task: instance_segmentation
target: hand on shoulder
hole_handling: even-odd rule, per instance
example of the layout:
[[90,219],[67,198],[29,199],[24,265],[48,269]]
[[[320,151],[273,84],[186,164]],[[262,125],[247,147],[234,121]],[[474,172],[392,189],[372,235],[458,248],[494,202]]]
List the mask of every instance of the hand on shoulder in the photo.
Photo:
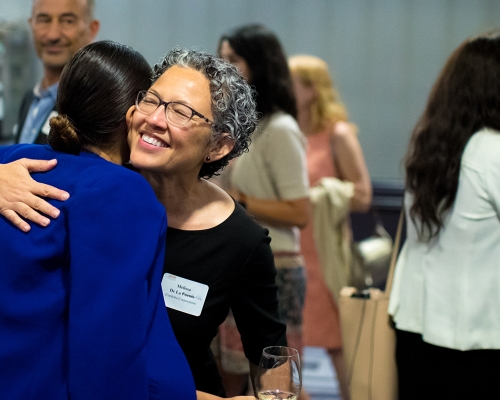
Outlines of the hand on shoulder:
[[50,219],[44,216],[43,214],[55,219],[59,214],[59,210],[46,201],[41,197],[51,198],[62,201],[68,199],[70,195],[66,192],[45,184],[39,183],[32,179],[29,172],[43,172],[48,171],[56,166],[58,160],[32,160],[23,158],[7,164],[0,164],[0,213],[21,230],[25,232],[29,231],[31,227],[22,217],[39,225],[46,226],[50,223]]

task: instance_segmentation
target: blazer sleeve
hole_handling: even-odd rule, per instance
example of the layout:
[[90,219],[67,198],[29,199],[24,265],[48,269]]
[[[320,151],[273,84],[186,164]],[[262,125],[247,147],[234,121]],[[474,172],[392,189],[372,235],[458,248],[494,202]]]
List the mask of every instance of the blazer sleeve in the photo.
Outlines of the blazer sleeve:
[[[194,399],[194,388],[189,370],[171,330],[167,314],[161,303],[163,299],[160,284],[164,257],[166,225],[165,210],[159,206],[149,185],[137,174],[131,172],[129,180],[103,178],[89,184],[82,192],[74,195],[68,200],[70,233],[69,242],[70,269],[67,274],[70,282],[68,349],[69,392],[72,399],[122,399],[173,398]],[[168,357],[170,347],[176,356],[171,361]],[[163,359],[151,358],[154,353],[162,354]]]

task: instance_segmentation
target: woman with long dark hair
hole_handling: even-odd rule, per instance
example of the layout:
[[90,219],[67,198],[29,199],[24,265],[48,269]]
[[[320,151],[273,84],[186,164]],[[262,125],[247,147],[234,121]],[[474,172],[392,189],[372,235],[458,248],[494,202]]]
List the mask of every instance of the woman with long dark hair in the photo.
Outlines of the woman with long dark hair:
[[[297,111],[292,81],[285,54],[280,42],[274,33],[262,25],[254,24],[237,28],[223,35],[219,40],[218,53],[236,66],[256,91],[257,110],[261,113],[262,118],[252,140],[249,151],[233,162],[229,176],[231,192],[264,227],[268,228],[277,271],[278,294],[281,319],[287,323],[287,345],[302,350],[302,313],[305,290],[304,261],[300,251],[300,236],[299,229],[305,225],[309,216],[308,183],[305,149],[305,139],[296,121]],[[222,368],[234,375],[243,376],[246,360],[237,345],[238,331],[230,318],[220,333],[222,356]],[[240,354],[240,358],[233,358],[233,354]]]
[[58,116],[50,120],[49,145],[16,145],[0,148],[0,163],[6,163],[25,157],[58,161],[58,169],[32,175],[37,182],[61,187],[71,193],[69,199],[61,203],[51,200],[59,208],[60,216],[45,227],[36,226],[27,234],[19,230],[4,216],[0,217],[0,363],[3,367],[0,382],[2,397],[12,399],[134,399],[169,398],[196,399],[196,394],[191,371],[177,341],[164,308],[161,284],[167,222],[165,212],[147,181],[137,173],[121,166],[128,158],[126,114],[138,91],[149,88],[150,68],[144,57],[130,47],[109,41],[91,43],[79,50],[65,67],[59,84],[57,102]]
[[493,31],[467,40],[456,49],[449,59],[433,87],[424,112],[414,129],[406,159],[406,186],[405,205],[407,220],[407,239],[397,263],[389,310],[396,324],[400,399],[445,399],[495,398],[497,394],[495,365],[500,361],[500,239],[500,31]]

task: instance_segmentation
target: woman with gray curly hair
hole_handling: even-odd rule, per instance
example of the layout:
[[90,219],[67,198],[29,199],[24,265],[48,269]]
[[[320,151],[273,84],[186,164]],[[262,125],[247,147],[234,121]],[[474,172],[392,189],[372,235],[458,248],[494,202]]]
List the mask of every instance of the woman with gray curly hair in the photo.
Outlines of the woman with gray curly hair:
[[[217,398],[210,395],[225,396],[224,389],[209,345],[231,308],[237,322],[246,356],[257,366],[263,347],[286,344],[286,327],[279,319],[274,260],[267,231],[255,222],[242,207],[225,192],[207,179],[219,172],[233,158],[248,150],[250,135],[257,125],[257,114],[252,90],[232,65],[207,53],[176,48],[171,51],[154,67],[152,86],[146,91],[139,92],[134,106],[129,108],[126,117],[130,150],[130,163],[148,180],[167,212],[168,219],[167,246],[162,287],[172,328],[191,368],[194,378],[199,400]],[[34,193],[43,189],[16,177],[16,181],[3,179],[15,175],[13,169],[1,171],[0,209],[5,205],[7,188],[31,188]],[[58,197],[56,189],[44,187],[45,194]],[[42,200],[38,199],[43,209],[48,211]],[[19,203],[3,209],[19,207]]]
[[[214,143],[228,139],[232,141],[233,146],[229,153],[218,160],[212,160],[203,164],[199,173],[199,177],[210,178],[215,175],[227,165],[229,161],[247,151],[250,143],[250,135],[256,127],[257,121],[256,106],[252,89],[243,81],[232,65],[207,53],[192,51],[177,47],[165,55],[162,61],[155,65],[153,69],[153,82],[157,81],[167,69],[173,66],[189,68],[202,73],[209,80],[211,100],[210,104],[213,115],[213,121],[205,121],[211,126],[212,134],[210,139]],[[170,112],[177,110],[176,114],[184,112],[193,116],[200,116],[191,110],[178,110],[175,105],[170,105]]]
[[225,192],[207,179],[215,174],[232,159],[248,149],[250,133],[256,128],[257,117],[252,90],[234,67],[222,60],[209,54],[176,48],[154,67],[154,82],[148,91],[139,93],[135,107],[131,107],[126,117],[129,128],[130,161],[149,181],[167,211],[168,219],[167,248],[164,272],[163,288],[170,319],[177,338],[189,362],[198,390],[222,396],[224,391],[210,347],[211,342],[231,308],[238,326],[246,356],[253,364],[258,365],[262,348],[273,345],[286,345],[285,325],[279,320],[274,260],[267,231],[255,222],[242,207]]

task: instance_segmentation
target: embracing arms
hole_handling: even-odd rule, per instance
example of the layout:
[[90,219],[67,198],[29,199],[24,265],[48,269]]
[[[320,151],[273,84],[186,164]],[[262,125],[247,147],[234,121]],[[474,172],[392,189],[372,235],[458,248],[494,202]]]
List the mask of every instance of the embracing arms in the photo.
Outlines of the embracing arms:
[[0,164],[0,213],[22,231],[27,232],[30,230],[30,226],[22,217],[39,225],[44,226],[48,225],[50,221],[44,214],[55,219],[59,214],[59,210],[41,198],[46,197],[63,201],[69,198],[69,193],[51,186],[37,182],[30,177],[30,172],[42,172],[50,170],[56,166],[58,160],[37,160],[22,159],[6,164]]

